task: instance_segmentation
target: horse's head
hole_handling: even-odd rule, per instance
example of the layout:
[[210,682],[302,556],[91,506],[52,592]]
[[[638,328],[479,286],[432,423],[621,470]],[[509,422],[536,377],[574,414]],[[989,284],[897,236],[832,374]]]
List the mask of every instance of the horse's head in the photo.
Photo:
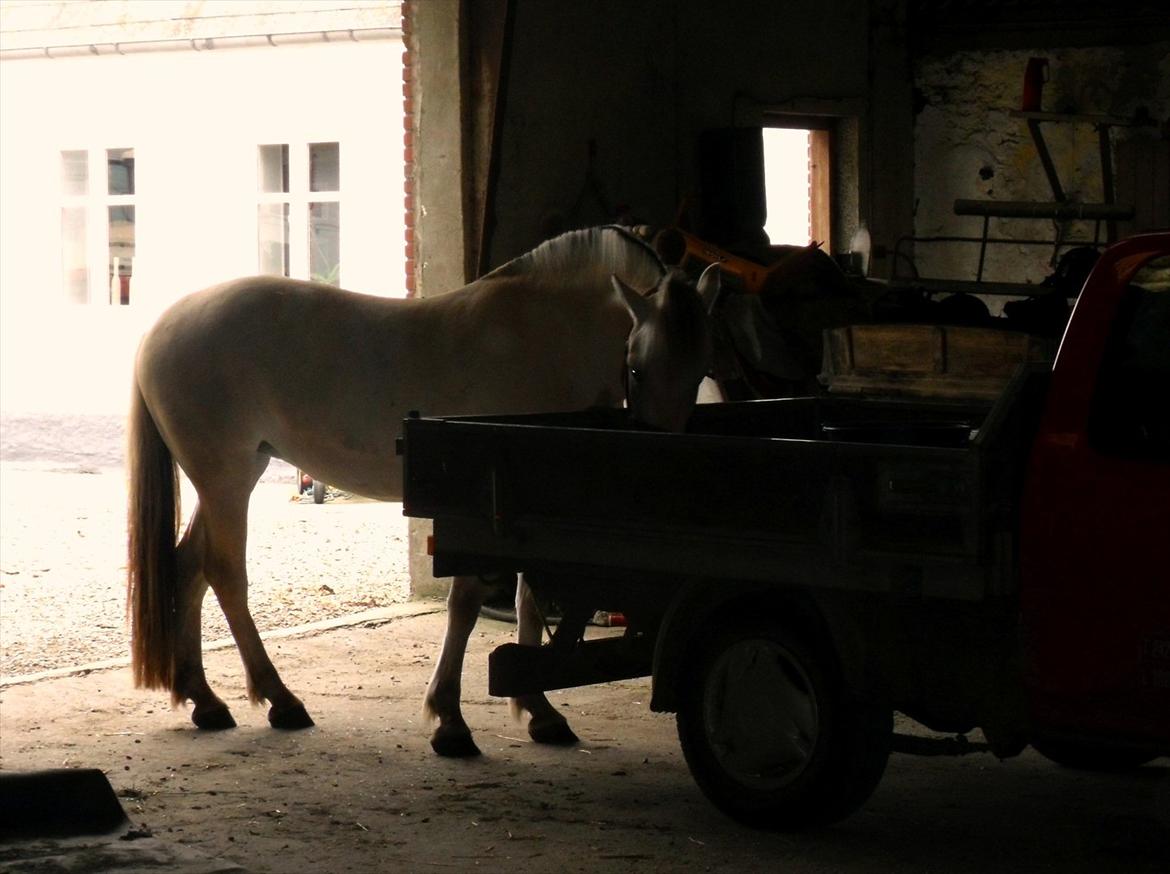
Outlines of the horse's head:
[[632,417],[641,423],[671,431],[682,431],[695,405],[699,384],[709,371],[712,355],[712,335],[710,314],[720,290],[720,274],[717,265],[712,265],[704,271],[697,284],[692,284],[681,271],[672,270],[663,277],[653,292],[644,296],[616,276],[612,277],[613,289],[634,320],[626,348],[626,401]]

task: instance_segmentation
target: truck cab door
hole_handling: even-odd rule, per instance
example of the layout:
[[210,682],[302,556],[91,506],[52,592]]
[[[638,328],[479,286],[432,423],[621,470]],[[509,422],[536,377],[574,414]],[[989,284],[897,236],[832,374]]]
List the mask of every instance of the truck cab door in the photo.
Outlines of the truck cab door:
[[1054,366],[1052,387],[1030,460],[1021,516],[1021,613],[1026,679],[1035,731],[1088,739],[1170,742],[1170,254],[1170,233],[1130,239],[1103,254],[1079,299]]

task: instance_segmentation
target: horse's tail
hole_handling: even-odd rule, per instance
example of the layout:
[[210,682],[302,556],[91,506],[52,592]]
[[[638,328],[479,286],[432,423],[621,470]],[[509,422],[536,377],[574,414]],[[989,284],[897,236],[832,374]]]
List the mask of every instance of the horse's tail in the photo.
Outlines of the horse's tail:
[[127,461],[129,470],[127,608],[131,629],[131,660],[133,677],[136,687],[173,690],[175,681],[176,612],[178,580],[176,539],[180,514],[176,463],[149,410],[136,378],[134,385],[129,424]]

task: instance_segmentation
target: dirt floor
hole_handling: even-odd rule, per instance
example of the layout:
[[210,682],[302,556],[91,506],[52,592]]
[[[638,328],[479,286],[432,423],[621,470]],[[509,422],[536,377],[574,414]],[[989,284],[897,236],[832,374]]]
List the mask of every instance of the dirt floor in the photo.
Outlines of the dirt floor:
[[[485,755],[474,760],[443,760],[432,754],[419,706],[445,628],[440,602],[402,602],[395,571],[353,557],[401,552],[392,522],[370,513],[396,512],[392,505],[292,504],[286,484],[256,515],[266,534],[254,534],[254,591],[267,588],[268,650],[289,686],[303,698],[318,726],[301,732],[277,732],[243,697],[242,667],[233,647],[207,653],[210,681],[231,706],[241,727],[220,733],[200,733],[159,694],[131,689],[120,616],[123,534],[119,472],[46,471],[22,462],[1,467],[0,633],[4,652],[0,684],[0,767],[9,772],[82,767],[102,769],[120,797],[133,825],[113,839],[0,846],[0,871],[345,872],[468,870],[794,872],[1164,872],[1170,869],[1170,762],[1164,759],[1128,775],[1093,775],[1062,769],[1029,752],[1005,763],[983,754],[958,759],[893,756],[879,791],[859,813],[830,829],[803,835],[772,834],[743,828],[717,812],[695,788],[679,749],[673,717],[648,711],[649,681],[629,681],[552,694],[583,741],[571,749],[532,745],[504,702],[486,695],[486,655],[515,632],[511,625],[483,619],[473,636],[464,681],[464,712]],[[336,612],[322,585],[355,604]],[[115,659],[104,668],[70,669],[103,658]],[[291,556],[295,539],[312,546]]]
[[[209,653],[209,675],[234,708],[240,728],[219,733],[199,733],[157,694],[133,691],[124,668],[4,687],[0,695],[3,764],[8,770],[92,766],[105,770],[137,830],[150,832],[157,851],[194,853],[255,872],[502,871],[669,871],[1164,872],[1170,862],[1170,768],[1164,760],[1126,776],[1089,775],[1058,768],[1030,752],[1003,764],[986,755],[940,760],[895,755],[876,795],[858,814],[833,828],[807,835],[768,834],[743,828],[720,815],[697,791],[683,762],[671,717],[647,711],[648,683],[637,680],[553,694],[583,740],[577,748],[543,748],[528,742],[503,701],[486,696],[486,656],[492,647],[509,639],[513,627],[485,619],[474,634],[465,682],[465,712],[485,755],[475,760],[443,760],[432,754],[418,709],[445,621],[438,611],[275,641],[270,646],[274,660],[318,721],[316,728],[292,733],[274,731],[242,698],[241,666],[233,650]],[[0,870],[77,870],[47,867],[4,867],[0,851]]]

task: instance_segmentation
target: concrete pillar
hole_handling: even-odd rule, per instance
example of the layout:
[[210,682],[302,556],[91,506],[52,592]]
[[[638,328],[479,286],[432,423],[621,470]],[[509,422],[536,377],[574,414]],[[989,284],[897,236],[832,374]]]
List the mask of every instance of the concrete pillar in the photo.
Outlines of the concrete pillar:
[[893,269],[893,250],[899,238],[913,233],[914,193],[912,79],[907,38],[907,16],[905,0],[875,0],[871,8],[870,55],[870,107],[867,122],[867,141],[863,146],[861,213],[869,228],[874,249],[869,272],[876,277],[889,277]]
[[[417,0],[404,6],[404,30],[408,35],[411,58],[411,75],[406,84],[414,112],[412,136],[413,156],[413,178],[410,185],[414,219],[412,240],[415,259],[414,290],[418,297],[434,296],[461,287],[464,283],[464,222],[463,71],[461,0]],[[433,578],[425,546],[432,527],[429,520],[410,520],[410,568],[412,597],[437,597],[446,593],[449,581]]]

